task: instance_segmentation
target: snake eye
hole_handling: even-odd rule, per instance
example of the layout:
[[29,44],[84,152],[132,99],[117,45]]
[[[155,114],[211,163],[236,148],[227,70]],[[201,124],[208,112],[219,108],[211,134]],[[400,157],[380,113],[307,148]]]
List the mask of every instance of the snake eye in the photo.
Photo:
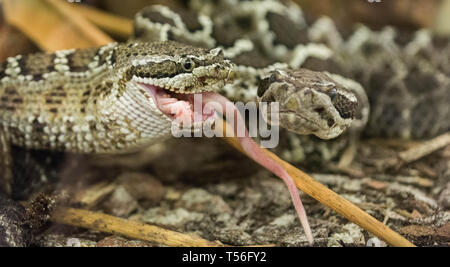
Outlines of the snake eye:
[[337,90],[335,88],[331,89],[328,93],[329,97],[330,97],[331,101],[333,101],[337,94]]
[[192,59],[188,58],[186,58],[182,63],[183,69],[186,71],[192,71],[194,69],[195,65],[195,64]]

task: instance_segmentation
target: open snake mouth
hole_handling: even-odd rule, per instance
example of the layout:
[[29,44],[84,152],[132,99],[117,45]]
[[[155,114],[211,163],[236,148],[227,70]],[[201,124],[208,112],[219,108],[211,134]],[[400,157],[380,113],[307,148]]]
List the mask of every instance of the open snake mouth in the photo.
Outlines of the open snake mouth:
[[181,126],[192,126],[195,128],[202,125],[202,123],[211,119],[215,118],[215,110],[211,107],[207,105],[207,101],[203,100],[202,93],[176,93],[151,84],[139,83],[140,85],[149,90],[154,101],[158,109],[165,115]]

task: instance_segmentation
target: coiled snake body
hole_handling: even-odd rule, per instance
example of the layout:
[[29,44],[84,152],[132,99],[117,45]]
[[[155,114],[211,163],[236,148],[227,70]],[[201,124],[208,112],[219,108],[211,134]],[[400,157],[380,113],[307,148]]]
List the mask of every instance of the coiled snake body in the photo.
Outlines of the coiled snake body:
[[[293,162],[305,159],[305,147],[313,138],[296,134],[313,134],[323,138],[334,138],[348,128],[353,120],[352,131],[364,131],[369,135],[416,137],[432,136],[450,129],[449,108],[441,108],[450,101],[449,57],[435,56],[441,54],[450,55],[448,41],[436,49],[434,36],[425,31],[416,32],[400,45],[395,31],[391,27],[376,33],[362,26],[349,37],[343,38],[329,19],[323,18],[308,27],[298,6],[288,1],[248,1],[226,0],[216,2],[190,1],[189,10],[172,10],[163,6],[153,6],[140,11],[136,16],[134,37],[126,44],[112,44],[99,48],[60,51],[53,54],[40,54],[13,57],[0,65],[0,147],[3,155],[9,155],[12,145],[30,149],[91,153],[118,153],[150,144],[170,135],[174,119],[185,117],[194,117],[193,94],[217,91],[228,98],[245,102],[254,100],[280,103],[280,125],[292,132],[284,133],[283,156]],[[0,167],[3,173],[1,186],[11,192],[12,175],[5,172],[13,164],[6,156]],[[201,129],[211,118],[207,115],[189,125],[193,131]],[[370,100],[371,114],[369,118],[369,105],[364,88]],[[334,142],[342,148],[342,138]],[[4,219],[3,224],[15,223]]]
[[[435,36],[428,30],[424,29],[411,33],[401,32],[390,26],[374,32],[364,25],[358,25],[350,35],[343,35],[329,18],[323,17],[311,23],[307,23],[299,6],[289,1],[220,1],[214,3],[200,0],[189,2],[189,10],[172,10],[163,6],[153,6],[138,12],[135,21],[135,37],[150,40],[175,40],[209,48],[219,46],[223,48],[226,56],[236,63],[238,79],[221,90],[221,94],[238,101],[252,100],[264,90],[257,91],[258,80],[264,80],[270,70],[295,69],[302,68],[325,72],[356,95],[359,103],[351,129],[354,134],[363,131],[365,136],[374,137],[428,138],[450,130],[450,123],[448,119],[450,95],[450,46],[447,38]],[[350,140],[347,135],[332,141],[324,142],[311,136],[302,136],[289,132],[283,132],[284,143],[276,149],[281,155],[293,163],[312,159],[326,162],[339,156]],[[294,79],[290,81],[286,78],[283,83],[273,83],[271,89],[259,96],[261,101],[268,101],[286,91],[286,87],[302,88],[304,79]],[[282,126],[296,133],[304,133],[295,120],[296,127],[290,127],[289,119],[281,114]],[[326,125],[330,117],[323,114],[313,119]],[[330,128],[322,126],[328,134]],[[346,104],[337,104],[340,108]]]

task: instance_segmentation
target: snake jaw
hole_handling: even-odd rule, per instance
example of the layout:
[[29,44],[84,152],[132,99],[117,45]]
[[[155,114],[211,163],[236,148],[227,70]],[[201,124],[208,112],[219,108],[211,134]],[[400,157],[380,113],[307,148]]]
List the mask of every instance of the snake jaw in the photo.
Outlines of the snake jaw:
[[210,125],[215,121],[216,115],[215,111],[212,109],[203,101],[202,94],[198,94],[178,93],[166,90],[158,86],[142,83],[137,83],[142,87],[148,90],[155,104],[159,111],[172,120],[173,126],[177,129],[186,129],[194,132],[202,129],[205,124]]

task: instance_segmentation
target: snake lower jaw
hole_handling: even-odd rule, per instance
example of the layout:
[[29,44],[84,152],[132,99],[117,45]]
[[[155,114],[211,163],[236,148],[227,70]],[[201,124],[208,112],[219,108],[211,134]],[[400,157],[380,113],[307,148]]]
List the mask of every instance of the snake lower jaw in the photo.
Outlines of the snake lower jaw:
[[202,93],[195,93],[191,94],[185,93],[176,93],[151,84],[137,83],[142,87],[143,87],[149,91],[152,98],[159,111],[172,120],[172,128],[177,129],[181,129],[193,132],[200,130],[206,125],[212,126],[216,118],[216,113],[214,109],[207,105],[207,103],[203,100]]

